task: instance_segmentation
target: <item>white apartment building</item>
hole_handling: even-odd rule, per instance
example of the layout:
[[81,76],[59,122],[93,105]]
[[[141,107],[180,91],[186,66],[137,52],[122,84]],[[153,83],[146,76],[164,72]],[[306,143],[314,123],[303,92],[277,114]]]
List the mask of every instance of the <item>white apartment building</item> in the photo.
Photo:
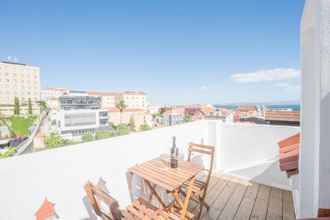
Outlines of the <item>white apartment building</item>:
[[0,64],[0,106],[2,114],[9,115],[13,115],[13,110],[14,100],[16,96],[18,98],[23,109],[25,109],[29,99],[33,102],[33,110],[37,113],[39,108],[37,107],[36,102],[40,101],[40,71],[39,67],[18,63],[7,61],[2,61]]
[[123,100],[127,108],[138,109],[146,109],[147,107],[147,102],[146,93],[137,91],[126,91],[122,93],[121,93],[119,97],[118,98],[119,100]]
[[98,109],[76,109],[72,110],[61,110],[57,112],[56,116],[57,126],[58,130],[62,137],[69,139],[80,139],[83,134],[89,133],[93,134],[98,130],[103,128],[107,128],[108,124],[108,112]]

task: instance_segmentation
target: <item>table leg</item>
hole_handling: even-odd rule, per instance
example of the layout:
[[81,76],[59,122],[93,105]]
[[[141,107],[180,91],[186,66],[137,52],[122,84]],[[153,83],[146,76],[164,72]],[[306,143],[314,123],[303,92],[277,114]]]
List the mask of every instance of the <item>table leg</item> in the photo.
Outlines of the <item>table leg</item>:
[[158,194],[154,188],[150,183],[149,181],[145,180],[145,181],[147,185],[151,191],[151,196],[150,196],[152,199],[152,195],[156,195],[155,196],[161,205],[163,209],[164,208],[166,207],[166,206],[159,195]]
[[128,187],[129,193],[131,200],[132,203],[134,201],[132,189],[132,185],[133,173],[129,172],[127,172],[126,175]]
[[180,191],[176,190],[173,192],[173,196],[175,200],[175,202],[178,206],[178,208],[179,206],[181,210],[183,206],[183,205],[181,201],[180,202],[179,192]]

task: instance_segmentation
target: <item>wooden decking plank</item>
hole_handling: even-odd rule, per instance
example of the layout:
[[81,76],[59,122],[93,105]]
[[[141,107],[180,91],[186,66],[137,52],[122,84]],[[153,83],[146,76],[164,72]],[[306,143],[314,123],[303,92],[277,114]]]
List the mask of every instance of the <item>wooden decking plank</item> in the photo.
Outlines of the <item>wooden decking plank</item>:
[[[241,192],[242,184],[244,189],[245,181],[226,176],[216,177],[217,178],[212,177],[206,198],[206,200],[211,207],[208,213],[204,207],[201,220],[250,220],[248,219],[256,220],[277,219],[290,220],[294,220],[295,218],[293,203],[291,192],[282,190],[261,184],[253,183],[249,183],[252,185],[246,185],[246,191],[242,197]],[[241,195],[241,202],[237,205],[240,195]],[[233,214],[236,208],[236,213],[234,216]]]
[[259,184],[255,183],[251,183],[250,187],[249,185],[248,187],[245,195],[234,219],[235,220],[246,220],[250,218],[254,205],[256,201],[258,191],[259,187]]
[[223,190],[227,182],[228,181],[222,180],[220,180],[217,184],[208,191],[205,199],[208,204],[211,205],[214,203],[218,196]]
[[[219,194],[221,193],[225,186],[227,181],[222,179],[218,177],[217,176],[217,180],[216,184],[215,184],[207,190],[207,194],[206,195],[205,200],[208,205],[212,207],[214,202]],[[206,208],[203,208],[202,214],[201,216],[201,220],[208,220],[210,219],[207,212]],[[193,213],[196,215],[199,213]],[[198,211],[197,209],[196,211]]]
[[296,220],[295,215],[293,203],[292,193],[288,191],[284,191],[283,189],[282,193],[283,207],[283,220]]
[[252,213],[250,217],[250,220],[261,220],[266,219],[267,214],[268,202],[270,194],[271,188],[271,187],[263,185],[261,185],[260,184],[259,189]]
[[210,209],[208,215],[209,218],[215,220],[221,213],[238,185],[238,183],[236,183],[228,181],[223,190],[218,196],[213,205]]
[[247,185],[239,184],[238,185],[235,190],[225,207],[221,214],[218,218],[218,220],[232,220],[235,216],[238,210],[246,191],[247,187]]
[[267,220],[282,220],[283,216],[282,199],[282,190],[276,188],[272,188],[270,193],[270,197],[268,209],[267,214]]

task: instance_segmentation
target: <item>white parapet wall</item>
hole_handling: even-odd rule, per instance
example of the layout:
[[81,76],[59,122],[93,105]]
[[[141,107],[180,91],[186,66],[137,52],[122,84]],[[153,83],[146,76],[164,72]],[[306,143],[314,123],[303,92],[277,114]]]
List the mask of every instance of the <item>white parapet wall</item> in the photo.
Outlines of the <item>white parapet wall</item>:
[[264,184],[285,189],[291,189],[290,183],[285,172],[281,172],[279,168],[279,149],[278,142],[290,136],[300,132],[300,128],[291,126],[276,126],[264,125],[242,124],[233,124],[219,123],[217,126],[217,169],[229,174]]
[[172,136],[177,136],[177,144],[181,151],[186,148],[189,142],[199,142],[203,139],[207,139],[207,123],[202,121],[164,128],[118,137],[71,146],[29,154],[23,155],[16,157],[0,160],[0,220],[17,220],[22,219],[26,220],[35,219],[34,215],[46,197],[52,202],[56,203],[55,208],[61,219],[73,220],[78,219],[86,219],[88,215],[83,203],[83,199],[85,194],[83,190],[84,183],[89,180],[95,183],[101,178],[106,181],[112,195],[120,201],[121,207],[126,205],[130,202],[126,178],[127,169],[137,163],[152,159],[164,153],[169,153],[172,142]]
[[278,166],[273,164],[271,171],[277,174],[262,172],[258,169],[250,169],[270,160],[276,160],[278,153],[277,141],[295,133],[300,129],[294,127],[224,124],[217,121],[199,121],[195,122],[143,132],[71,146],[0,160],[0,174],[1,178],[0,185],[0,220],[15,220],[20,219],[29,220],[35,219],[35,213],[46,197],[55,204],[56,211],[60,218],[69,220],[80,219],[88,219],[88,214],[83,202],[85,194],[83,188],[84,183],[89,180],[95,183],[101,178],[105,181],[112,195],[119,200],[121,207],[126,206],[130,201],[126,179],[126,172],[129,167],[138,163],[157,157],[161,154],[168,153],[171,146],[172,136],[177,136],[177,144],[181,152],[186,152],[188,143],[193,142],[216,145],[216,168],[234,175],[272,185],[283,185],[285,189],[287,183],[282,182],[286,175],[277,175],[280,171]]

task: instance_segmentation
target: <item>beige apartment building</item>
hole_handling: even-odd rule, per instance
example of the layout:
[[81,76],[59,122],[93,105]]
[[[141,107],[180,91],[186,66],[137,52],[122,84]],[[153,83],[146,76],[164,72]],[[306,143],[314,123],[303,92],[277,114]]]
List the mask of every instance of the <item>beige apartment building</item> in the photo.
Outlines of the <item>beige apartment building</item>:
[[9,116],[13,114],[13,108],[15,96],[19,99],[21,107],[22,114],[25,114],[27,111],[27,106],[29,98],[30,98],[33,104],[33,110],[34,114],[40,113],[40,109],[37,103],[40,99],[40,71],[39,67],[31,66],[24,64],[7,61],[2,61],[0,64],[0,109],[2,115]]
[[127,109],[141,109],[146,110],[147,106],[147,102],[146,93],[137,91],[126,91],[124,92],[119,93],[111,92],[88,92],[88,95],[93,96],[101,97],[102,99],[102,108],[104,109],[108,109],[116,107],[116,105],[119,101],[123,100],[125,104]]
[[128,109],[146,109],[147,107],[147,102],[146,93],[137,91],[127,91],[126,92],[120,93],[120,95],[118,98],[119,100],[123,100]]
[[69,90],[64,88],[46,88],[48,89],[43,89],[41,92],[41,100],[45,101],[46,102],[48,107],[52,110],[56,110],[56,111],[60,109],[59,97],[69,93]]
[[93,92],[88,92],[88,95],[91,96],[101,97],[101,108],[104,109],[114,108],[116,106],[116,102],[117,98],[115,97],[119,96],[119,93],[109,92],[95,92],[91,91]]

